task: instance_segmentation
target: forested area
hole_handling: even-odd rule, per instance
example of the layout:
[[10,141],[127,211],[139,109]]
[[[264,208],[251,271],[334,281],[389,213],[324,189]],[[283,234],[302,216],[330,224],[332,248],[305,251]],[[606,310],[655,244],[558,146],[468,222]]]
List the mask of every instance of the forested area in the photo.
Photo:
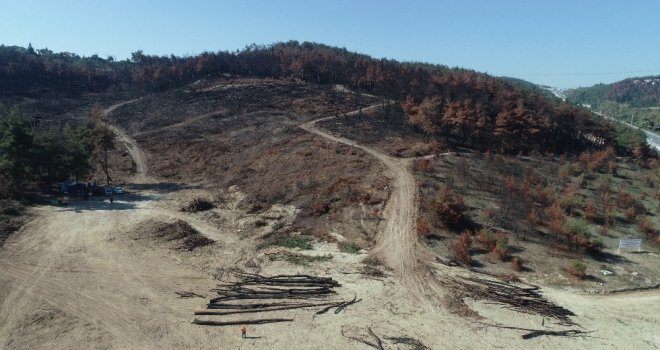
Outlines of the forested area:
[[589,87],[584,87],[568,90],[567,95],[568,99],[576,103],[584,103],[592,105],[592,107],[601,107],[607,101],[612,101],[617,103],[630,105],[632,107],[655,107],[660,106],[660,76],[646,76],[648,77],[631,78],[610,84],[599,84]]
[[112,146],[113,134],[101,123],[97,121],[90,122],[78,128],[72,128],[67,125],[63,127],[43,126],[24,116],[16,109],[8,109],[0,104],[0,198],[11,197],[18,198],[24,195],[26,191],[35,190],[69,178],[84,180],[83,178],[92,172],[95,164],[107,163],[107,151]]
[[420,63],[403,63],[386,59],[376,59],[339,48],[313,43],[291,41],[267,46],[252,45],[238,52],[205,52],[199,55],[186,57],[145,55],[142,51],[134,52],[130,60],[116,61],[111,57],[105,59],[97,56],[82,57],[69,53],[54,53],[50,50],[0,46],[0,91],[5,93],[28,94],[50,89],[73,94],[85,92],[101,92],[132,89],[159,91],[189,83],[202,78],[220,77],[227,74],[245,76],[299,80],[316,84],[344,84],[355,90],[406,102],[410,122],[434,140],[451,142],[480,149],[491,148],[497,151],[511,153],[529,152],[572,153],[609,144],[614,140],[614,129],[605,122],[592,118],[588,112],[547,98],[538,92],[520,87],[505,80],[468,70]]

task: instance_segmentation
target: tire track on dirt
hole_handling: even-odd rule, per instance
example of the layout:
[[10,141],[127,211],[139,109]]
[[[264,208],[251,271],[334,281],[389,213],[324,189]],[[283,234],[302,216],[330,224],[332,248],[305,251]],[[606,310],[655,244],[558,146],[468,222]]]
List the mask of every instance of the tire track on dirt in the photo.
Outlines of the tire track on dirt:
[[[314,120],[300,125],[302,129],[337,143],[341,143],[362,150],[379,160],[386,168],[390,174],[392,181],[392,191],[383,213],[385,220],[382,228],[376,238],[376,244],[372,253],[383,258],[390,268],[394,270],[408,289],[416,296],[423,300],[436,299],[441,289],[432,276],[430,268],[423,263],[423,256],[427,250],[418,240],[415,228],[418,209],[417,204],[417,188],[415,180],[410,170],[412,159],[402,159],[394,158],[379,151],[340,136],[336,136],[317,128],[316,123],[337,118],[335,115]],[[382,104],[378,104],[347,113],[348,116],[353,116],[360,112],[379,108]]]
[[[134,174],[133,181],[140,183],[144,183],[148,181],[147,172],[147,163],[145,154],[138,145],[136,141],[123,130],[117,126],[108,123],[107,127],[114,132],[117,138],[126,148],[136,167],[136,173]],[[138,101],[140,98],[114,104],[103,110],[103,114],[107,117],[109,115],[116,109],[124,105]]]

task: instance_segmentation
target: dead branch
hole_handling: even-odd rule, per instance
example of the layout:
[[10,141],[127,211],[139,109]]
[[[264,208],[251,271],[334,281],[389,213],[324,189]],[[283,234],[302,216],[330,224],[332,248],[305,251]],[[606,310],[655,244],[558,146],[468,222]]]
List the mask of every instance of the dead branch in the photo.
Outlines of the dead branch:
[[229,321],[224,322],[216,321],[211,321],[195,319],[193,321],[194,324],[202,325],[217,326],[221,326],[251,324],[262,324],[284,322],[291,322],[294,320],[292,319],[274,318],[276,319],[261,319],[251,320]]
[[426,350],[430,350],[430,348],[418,340],[410,337],[386,337],[384,338],[390,341],[391,341],[395,344],[403,344],[411,346],[415,349]]
[[558,331],[542,330],[530,329],[518,327],[508,326],[494,325],[490,324],[486,326],[498,327],[496,328],[519,330],[529,332],[521,336],[524,340],[535,338],[541,336],[564,336],[569,337],[586,336],[586,334],[593,333],[595,331],[585,331],[573,329],[567,330]]
[[191,297],[205,298],[204,296],[188,291],[175,291],[176,294],[180,296],[178,297],[185,298],[193,298]]
[[347,335],[344,333],[344,329],[342,327],[341,331],[341,335],[349,339],[354,340],[380,350],[384,350],[381,340],[373,333],[369,327],[368,329],[370,334],[375,338],[376,338],[376,342],[371,341],[366,339],[363,339],[358,337]]

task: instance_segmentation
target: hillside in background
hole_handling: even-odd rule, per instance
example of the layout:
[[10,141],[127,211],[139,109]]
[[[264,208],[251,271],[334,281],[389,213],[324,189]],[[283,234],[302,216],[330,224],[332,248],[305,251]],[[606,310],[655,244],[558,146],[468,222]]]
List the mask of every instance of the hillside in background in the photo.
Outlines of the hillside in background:
[[105,59],[97,56],[82,57],[69,53],[55,53],[46,49],[36,50],[29,48],[0,46],[0,92],[9,96],[28,96],[53,92],[75,95],[90,93],[113,93],[158,92],[191,83],[203,78],[218,78],[226,76],[284,79],[322,85],[342,84],[355,91],[371,94],[401,102],[410,96],[410,123],[438,142],[480,149],[492,149],[507,153],[549,152],[558,154],[579,152],[586,149],[599,148],[614,142],[614,131],[608,124],[593,117],[585,111],[546,97],[544,93],[473,71],[419,63],[405,63],[384,59],[379,59],[320,44],[291,42],[265,46],[250,46],[239,52],[206,52],[193,57],[149,56],[137,50],[130,60],[116,61],[111,57]]
[[631,78],[610,84],[598,84],[591,87],[584,87],[567,90],[566,93],[568,100],[577,104],[588,106],[594,110],[619,120],[627,122],[639,127],[656,132],[660,131],[660,76],[646,76],[648,77]]

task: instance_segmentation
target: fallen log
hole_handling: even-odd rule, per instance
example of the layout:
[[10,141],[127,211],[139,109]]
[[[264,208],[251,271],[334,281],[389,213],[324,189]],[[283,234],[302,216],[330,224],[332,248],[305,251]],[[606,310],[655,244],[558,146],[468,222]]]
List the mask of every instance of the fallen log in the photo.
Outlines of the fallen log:
[[291,322],[294,320],[292,319],[274,318],[276,319],[259,319],[251,320],[229,321],[224,322],[220,321],[213,321],[194,319],[193,323],[198,325],[221,326],[237,325],[250,324],[262,324],[284,322]]
[[[275,311],[296,309],[317,307],[326,305],[329,303],[322,303],[320,304],[306,304],[286,306],[279,307],[265,308],[242,309],[237,311],[228,311],[206,310],[201,310],[195,311],[194,315],[225,315],[247,313],[251,313],[268,312]],[[337,303],[333,303],[334,306]]]
[[289,306],[297,305],[300,303],[266,303],[244,304],[240,304],[218,303],[210,303],[205,306],[209,309],[248,309],[268,307]]
[[320,310],[315,313],[316,315],[321,314],[323,314],[327,312],[331,309],[336,307],[335,314],[337,314],[343,310],[348,306],[355,303],[359,302],[363,299],[356,300],[356,296],[354,296],[354,298],[350,301],[344,301],[336,303],[335,303]]

